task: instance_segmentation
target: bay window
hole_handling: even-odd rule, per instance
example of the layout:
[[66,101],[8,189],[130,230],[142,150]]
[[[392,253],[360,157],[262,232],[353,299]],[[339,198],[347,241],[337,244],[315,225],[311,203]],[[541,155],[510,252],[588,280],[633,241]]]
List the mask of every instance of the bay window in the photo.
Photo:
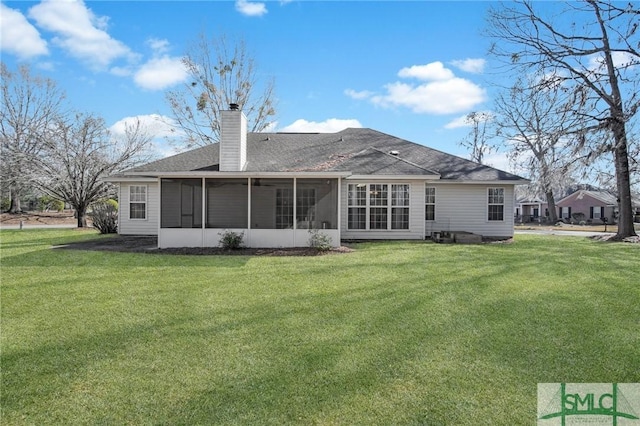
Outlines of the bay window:
[[348,184],[348,216],[347,225],[349,230],[398,230],[409,229],[409,210],[410,184]]

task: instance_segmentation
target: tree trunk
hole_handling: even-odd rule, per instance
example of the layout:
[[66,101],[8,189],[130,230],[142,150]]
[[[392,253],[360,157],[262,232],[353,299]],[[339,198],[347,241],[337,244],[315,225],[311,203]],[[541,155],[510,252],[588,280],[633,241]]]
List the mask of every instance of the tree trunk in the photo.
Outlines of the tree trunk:
[[86,212],[87,208],[83,206],[83,207],[76,208],[77,223],[77,227],[80,228],[86,228],[87,226]]
[[19,213],[22,211],[21,207],[20,196],[19,191],[11,187],[10,192],[10,202],[9,213]]
[[549,220],[554,224],[558,221],[557,210],[555,202],[555,200],[552,189],[546,192],[546,197],[548,208],[549,216]]
[[624,122],[615,120],[612,126],[616,144],[614,150],[619,209],[619,214],[617,220],[618,230],[615,238],[621,239],[636,235],[633,220],[633,213],[630,186],[630,177],[627,146],[626,131]]

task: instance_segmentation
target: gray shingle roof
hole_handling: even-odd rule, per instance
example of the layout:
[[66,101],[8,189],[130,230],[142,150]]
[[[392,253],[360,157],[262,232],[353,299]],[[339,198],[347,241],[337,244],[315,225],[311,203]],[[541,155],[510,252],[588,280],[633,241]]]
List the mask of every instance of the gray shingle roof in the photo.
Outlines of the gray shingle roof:
[[[246,172],[295,172],[348,171],[355,175],[426,175],[441,174],[441,179],[450,180],[479,181],[519,181],[523,178],[491,167],[472,162],[468,160],[367,128],[351,128],[335,133],[248,133]],[[164,172],[209,171],[218,171],[219,149],[217,143],[145,164],[127,172],[148,172],[152,174],[160,174]]]

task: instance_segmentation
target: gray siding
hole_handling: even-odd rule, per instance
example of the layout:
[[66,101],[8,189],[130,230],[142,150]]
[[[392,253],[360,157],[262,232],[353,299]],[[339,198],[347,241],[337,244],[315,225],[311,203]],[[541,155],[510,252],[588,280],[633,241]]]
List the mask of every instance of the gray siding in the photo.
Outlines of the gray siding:
[[[124,235],[158,235],[159,206],[159,186],[157,182],[121,182],[119,186],[119,212],[118,233]],[[146,219],[129,219],[129,185],[143,185],[147,187],[147,198]]]
[[[409,180],[404,181],[395,180],[391,181],[350,180],[346,179],[342,180],[341,195],[341,239],[424,239],[424,180]],[[406,184],[410,184],[409,213],[409,229],[403,230],[348,230],[348,184],[366,183]]]
[[[514,186],[501,184],[490,185],[478,184],[447,184],[429,183],[428,185],[436,188],[435,222],[426,222],[427,235],[431,231],[465,231],[489,237],[512,237],[514,221],[513,215],[514,203]],[[490,187],[500,187],[505,188],[504,221],[488,221],[488,197],[487,192]]]
[[[407,183],[411,184],[410,207],[410,224],[408,230],[348,230],[348,184],[356,183],[372,183],[372,181],[365,181],[343,180],[341,191],[341,238],[346,239],[422,239],[434,231],[465,231],[489,237],[513,237],[514,220],[513,216],[514,200],[514,186],[510,184],[497,184],[493,185],[479,184],[445,184],[421,180],[379,182],[383,183]],[[504,221],[488,221],[488,191],[490,187],[500,187],[505,189]],[[436,194],[435,221],[425,221],[425,186],[431,186],[436,188]]]

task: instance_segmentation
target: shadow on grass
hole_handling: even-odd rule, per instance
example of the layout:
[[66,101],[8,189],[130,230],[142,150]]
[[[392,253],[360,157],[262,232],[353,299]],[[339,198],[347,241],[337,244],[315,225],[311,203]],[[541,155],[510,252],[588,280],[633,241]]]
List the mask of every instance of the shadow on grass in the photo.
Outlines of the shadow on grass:
[[[532,239],[516,247],[419,245],[398,254],[401,245],[361,246],[356,255],[307,260],[279,258],[276,273],[260,264],[246,273],[254,279],[237,292],[228,284],[194,290],[194,286],[166,288],[162,299],[176,309],[158,318],[141,317],[142,324],[122,324],[116,315],[106,315],[109,331],[85,330],[82,336],[64,338],[64,332],[28,349],[3,348],[4,388],[2,404],[9,418],[19,419],[24,413],[29,424],[47,419],[49,406],[58,408],[53,421],[71,423],[77,419],[94,424],[108,417],[115,423],[264,424],[453,424],[528,424],[535,412],[535,389],[538,382],[560,381],[585,382],[639,381],[637,363],[638,290],[622,276],[605,283],[575,271],[580,263],[604,262],[593,247],[571,250],[578,255],[566,256],[567,248],[558,243]],[[162,263],[184,265],[186,257],[162,257]],[[159,256],[138,255],[142,264],[153,264]],[[275,273],[281,279],[267,286],[264,275]],[[142,305],[130,305],[128,314],[141,311]],[[125,292],[119,299],[124,304],[132,295]],[[83,394],[92,394],[94,399],[82,400]],[[197,266],[208,264],[198,257]]]

